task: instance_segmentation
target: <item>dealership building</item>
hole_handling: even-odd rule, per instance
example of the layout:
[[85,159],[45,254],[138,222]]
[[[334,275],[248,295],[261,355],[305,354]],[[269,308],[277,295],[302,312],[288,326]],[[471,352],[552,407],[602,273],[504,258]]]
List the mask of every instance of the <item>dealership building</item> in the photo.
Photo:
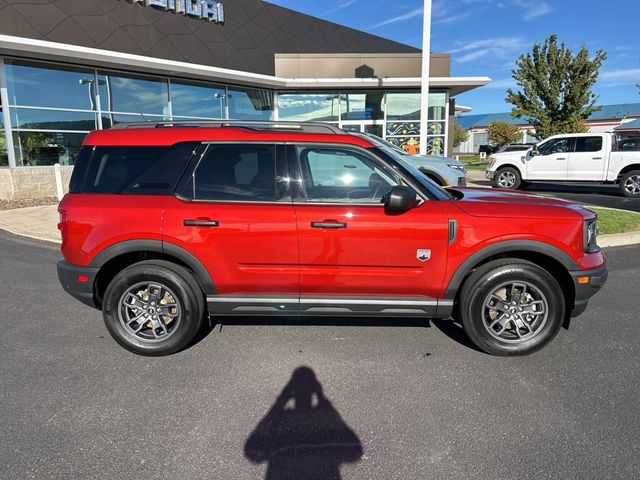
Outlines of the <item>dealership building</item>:
[[[42,0],[38,1],[0,0],[0,167],[0,198],[21,196],[18,177],[41,175],[34,170],[28,175],[24,167],[43,167],[56,163],[72,165],[83,138],[89,130],[105,129],[121,122],[144,121],[231,119],[298,121],[309,120],[329,122],[348,130],[374,133],[403,148],[416,149],[421,127],[427,129],[429,152],[438,156],[453,152],[449,133],[455,110],[455,96],[488,83],[488,77],[451,77],[449,54],[431,54],[428,124],[420,125],[421,50],[258,0]],[[5,185],[10,176],[14,187]]]

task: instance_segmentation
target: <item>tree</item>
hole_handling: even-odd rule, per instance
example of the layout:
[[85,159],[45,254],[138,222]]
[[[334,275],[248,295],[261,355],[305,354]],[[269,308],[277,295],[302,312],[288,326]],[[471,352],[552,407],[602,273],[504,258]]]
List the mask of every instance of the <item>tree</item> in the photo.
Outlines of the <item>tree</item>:
[[599,49],[592,59],[588,50],[584,45],[575,55],[563,42],[558,46],[556,35],[551,35],[541,44],[534,44],[532,52],[521,56],[516,63],[517,68],[512,72],[520,91],[508,90],[506,101],[513,104],[512,116],[526,118],[535,129],[539,137],[546,138],[552,135],[564,133],[572,133],[593,113],[599,110],[595,105],[598,97],[591,91],[599,76],[599,71],[606,57],[606,53]]
[[469,133],[465,128],[458,124],[454,122],[453,133],[453,147],[456,148],[460,146],[464,142],[468,139]]
[[489,144],[500,146],[520,141],[522,137],[522,133],[519,129],[518,126],[510,124],[505,121],[494,120],[489,124],[488,131]]

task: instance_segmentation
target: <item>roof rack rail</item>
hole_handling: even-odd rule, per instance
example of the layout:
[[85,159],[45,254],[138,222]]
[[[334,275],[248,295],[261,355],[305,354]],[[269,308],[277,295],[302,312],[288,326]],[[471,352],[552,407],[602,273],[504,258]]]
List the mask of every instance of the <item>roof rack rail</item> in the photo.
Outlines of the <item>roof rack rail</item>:
[[232,120],[220,119],[218,120],[178,120],[135,122],[125,122],[114,125],[111,129],[150,128],[185,127],[206,127],[210,128],[231,127],[242,127],[258,129],[267,129],[274,130],[278,129],[289,130],[294,130],[306,133],[335,134],[343,134],[348,133],[333,124],[318,122],[278,121],[244,120]]

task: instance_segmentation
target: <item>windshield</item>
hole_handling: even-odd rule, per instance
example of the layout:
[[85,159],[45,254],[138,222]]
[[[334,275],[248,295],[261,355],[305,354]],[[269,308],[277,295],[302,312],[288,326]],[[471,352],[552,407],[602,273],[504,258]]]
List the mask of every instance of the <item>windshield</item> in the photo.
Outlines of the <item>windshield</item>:
[[418,182],[434,196],[437,200],[449,200],[454,199],[454,196],[449,192],[438,185],[409,163],[403,158],[406,155],[399,154],[396,149],[389,146],[379,146],[379,150],[385,154],[393,160],[414,179]]

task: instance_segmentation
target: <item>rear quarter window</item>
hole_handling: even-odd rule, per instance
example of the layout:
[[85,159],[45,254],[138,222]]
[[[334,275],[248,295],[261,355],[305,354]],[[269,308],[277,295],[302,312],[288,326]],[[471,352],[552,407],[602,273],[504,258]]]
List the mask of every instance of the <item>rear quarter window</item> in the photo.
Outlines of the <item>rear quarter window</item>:
[[152,194],[172,194],[188,163],[199,143],[192,142],[177,144],[171,147],[86,147],[82,149],[78,158],[70,184],[70,193]]

